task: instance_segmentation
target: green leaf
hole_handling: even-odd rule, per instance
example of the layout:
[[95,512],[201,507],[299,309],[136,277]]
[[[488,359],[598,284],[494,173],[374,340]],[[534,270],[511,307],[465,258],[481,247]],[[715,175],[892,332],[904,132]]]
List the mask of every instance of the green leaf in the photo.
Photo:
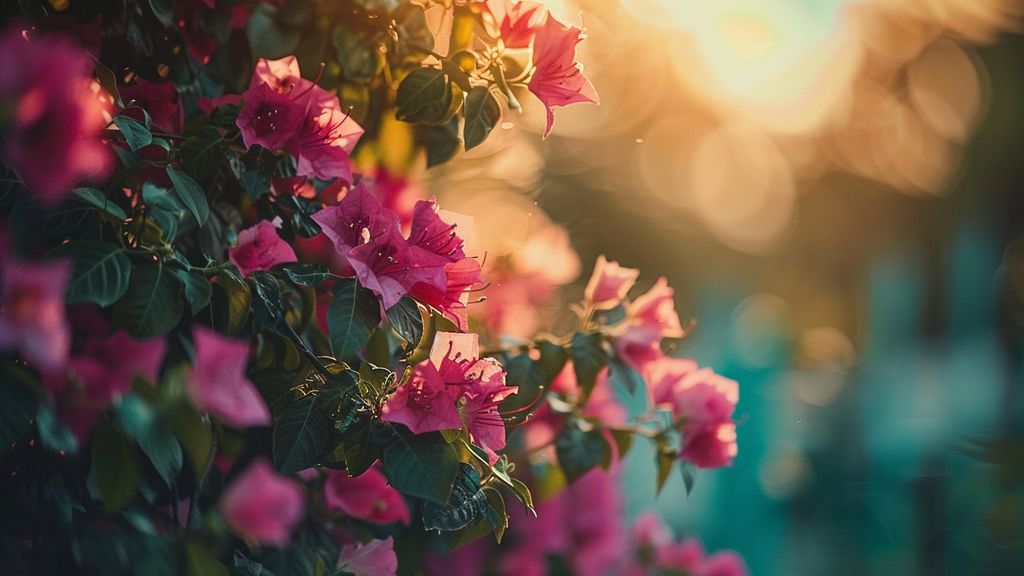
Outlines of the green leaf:
[[123,209],[115,203],[108,199],[106,195],[100,190],[92,188],[86,188],[77,188],[72,191],[75,196],[87,203],[97,208],[121,221],[125,220],[127,216]]
[[414,345],[419,342],[423,334],[423,316],[419,305],[412,297],[404,296],[391,308],[387,310],[387,316],[391,325],[401,338],[407,342]]
[[332,430],[331,422],[327,418],[317,407],[317,396],[310,394],[296,401],[282,411],[274,422],[273,437],[273,455],[276,466],[281,473],[286,474],[294,473],[314,465],[325,447]]
[[471,89],[466,97],[464,110],[465,122],[463,134],[466,150],[470,150],[482,143],[497,124],[501,116],[500,104],[488,88],[483,86],[478,86]]
[[66,290],[67,303],[94,302],[104,307],[110,306],[119,300],[128,290],[132,267],[124,249],[115,244],[89,239],[84,239],[59,246],[50,253],[55,256],[73,258],[74,269]]
[[181,295],[181,285],[174,276],[171,270],[159,263],[147,263],[135,267],[127,291],[122,299],[113,308],[112,320],[115,325],[125,329],[135,338],[147,338],[161,336],[167,333],[177,324],[183,313],[184,305]]
[[6,366],[3,375],[3,384],[0,388],[0,454],[6,451],[23,436],[29,427],[36,409],[36,397],[27,387],[21,384],[30,376],[23,368],[12,366]]
[[230,576],[227,568],[217,560],[211,552],[199,542],[195,540],[190,539],[185,541],[185,549],[186,571],[187,576]]
[[339,280],[334,291],[334,296],[326,315],[332,348],[336,357],[340,359],[352,356],[364,347],[381,321],[379,301],[373,292],[360,286],[358,280],[353,278]]
[[149,5],[153,13],[157,18],[162,23],[166,26],[171,27],[175,26],[174,15],[174,8],[175,0],[149,0]]
[[104,510],[108,513],[118,512],[134,499],[139,487],[140,474],[138,456],[134,447],[108,422],[101,422],[93,432],[91,457],[92,463],[92,473],[103,499]]
[[170,424],[156,413],[145,400],[133,393],[123,397],[117,407],[117,416],[122,430],[137,443],[150,460],[157,472],[168,487],[172,486],[180,471],[183,463],[183,453]]
[[254,330],[261,331],[277,324],[282,318],[284,313],[282,300],[279,287],[276,278],[267,272],[263,271],[255,271],[247,278],[255,297],[252,302],[251,316]]
[[535,517],[537,516],[533,501],[532,494],[529,487],[523,482],[516,478],[510,478],[513,485],[512,490],[517,497],[524,505],[527,510]]
[[183,285],[185,298],[188,302],[193,316],[208,305],[211,299],[212,293],[212,285],[206,277],[199,273],[175,269],[174,274]]
[[94,73],[102,88],[108,92],[112,97],[118,109],[125,108],[117,87],[117,80],[112,71],[98,60],[94,59]]
[[224,139],[218,129],[213,126],[204,126],[192,132],[186,132],[186,138],[181,146],[180,152],[183,168],[195,177],[198,181],[207,186],[212,185],[217,176],[224,161],[223,144]]
[[407,1],[392,12],[391,17],[394,24],[393,28],[394,34],[389,40],[387,55],[392,67],[409,66],[417,65],[430,55],[435,43],[434,37],[427,23],[423,7]]
[[396,97],[396,119],[407,122],[433,124],[443,124],[450,118],[448,114],[454,98],[452,85],[447,75],[443,70],[431,67],[421,67],[409,73],[399,86]]
[[78,441],[72,432],[60,423],[47,405],[40,405],[37,417],[38,426],[40,438],[44,446],[48,449],[54,452],[60,452],[73,453],[78,451]]
[[596,382],[596,378],[602,369],[608,364],[609,358],[603,346],[603,336],[598,333],[587,334],[583,333],[576,333],[573,337],[571,342],[570,351],[578,384],[584,393],[584,397],[588,398]]
[[244,326],[249,317],[252,297],[249,285],[232,270],[225,270],[218,274],[214,285],[219,289],[215,292],[218,296],[213,304],[218,320],[217,324],[219,329],[227,335],[234,335]]
[[197,483],[201,480],[209,463],[213,450],[213,438],[211,425],[186,404],[180,404],[169,412],[168,419],[170,425],[193,469]]
[[438,434],[425,434],[414,437],[405,437],[399,436],[398,440],[388,445],[383,451],[381,457],[388,480],[396,489],[405,494],[445,506],[449,501],[453,485],[460,466],[455,449]]
[[656,494],[660,494],[666,482],[677,459],[678,454],[675,449],[671,447],[667,438],[663,435],[656,438],[656,454],[657,476]]
[[274,267],[275,271],[283,272],[287,279],[299,286],[313,287],[317,286],[329,278],[331,274],[329,270],[325,265],[312,263],[296,263],[281,264]]
[[426,139],[427,163],[428,168],[444,163],[452,159],[459,148],[460,142],[458,135],[458,119],[454,118],[447,123],[442,125],[430,126]]
[[428,530],[449,531],[459,530],[484,517],[488,506],[486,494],[480,488],[480,476],[473,467],[467,464],[461,464],[459,473],[453,486],[449,502],[445,505],[441,505],[431,502],[424,502],[422,509],[424,528]]
[[615,443],[619,459],[625,458],[633,444],[634,436],[633,432],[628,430],[610,429],[612,435]]
[[293,53],[300,43],[302,36],[300,30],[282,27],[276,21],[277,7],[264,3],[256,7],[250,15],[246,29],[246,33],[253,57],[280,58]]
[[375,403],[391,392],[396,380],[396,374],[387,368],[379,367],[365,361],[360,367],[358,375],[358,385],[361,397],[369,402]]
[[133,152],[138,150],[152,143],[153,137],[151,131],[139,122],[127,116],[120,115],[113,118],[113,122],[120,130],[123,138]]
[[176,170],[170,166],[166,166],[166,171],[173,185],[175,192],[189,211],[196,219],[199,226],[204,226],[209,216],[209,205],[204,191],[197,181],[184,172]]
[[581,421],[566,425],[556,442],[556,450],[559,464],[569,483],[574,482],[591,470],[610,458],[610,448],[600,429],[595,428],[585,431],[580,427]]
[[680,464],[680,472],[682,476],[684,484],[684,489],[688,497],[691,494],[696,481],[697,474],[697,470],[696,466],[689,462],[683,461]]
[[366,33],[353,28],[343,23],[339,23],[331,32],[331,41],[340,65],[342,74],[348,79],[358,82],[368,82],[379,75],[384,65],[384,58],[376,44]]

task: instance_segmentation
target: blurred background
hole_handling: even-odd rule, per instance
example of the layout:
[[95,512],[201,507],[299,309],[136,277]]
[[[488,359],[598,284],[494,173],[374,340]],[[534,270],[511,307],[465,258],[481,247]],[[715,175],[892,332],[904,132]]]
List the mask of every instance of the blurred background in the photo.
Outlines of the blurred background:
[[486,315],[503,333],[529,335],[536,328],[558,330],[564,319],[532,307],[577,299],[598,253],[640,270],[648,286],[662,273],[677,290],[677,309],[698,326],[678,351],[740,381],[739,456],[733,468],[701,473],[689,497],[677,476],[656,498],[650,453],[635,449],[623,480],[629,514],[655,508],[682,534],[698,533],[710,549],[732,548],[743,554],[755,575],[964,574],[1024,574],[1024,138],[1023,1],[1012,0],[547,0],[548,7],[565,22],[583,23],[590,39],[581,45],[581,58],[601,97],[601,105],[558,110],[554,135],[541,141],[542,110],[509,115],[493,137],[465,158],[428,172],[428,187],[446,206],[476,216],[476,240],[487,250],[492,294],[500,293],[503,311]]

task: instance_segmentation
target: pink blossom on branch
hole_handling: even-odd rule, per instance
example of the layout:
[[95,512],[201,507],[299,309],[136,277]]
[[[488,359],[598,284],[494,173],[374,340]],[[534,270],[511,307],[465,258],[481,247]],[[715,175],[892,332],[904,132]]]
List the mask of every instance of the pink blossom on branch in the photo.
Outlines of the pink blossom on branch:
[[597,260],[594,271],[585,289],[584,296],[586,302],[599,310],[609,310],[620,304],[639,276],[640,270],[622,267],[617,262],[607,260],[604,255],[600,255]]
[[537,29],[533,46],[533,62],[535,70],[528,86],[546,108],[547,119],[544,133],[545,137],[550,133],[554,122],[553,108],[583,102],[599,103],[599,98],[591,82],[584,75],[580,64],[575,61],[577,44],[582,40],[582,29],[564,25],[549,14],[544,24]]
[[337,567],[343,571],[358,576],[394,576],[398,568],[398,560],[393,548],[393,538],[389,537],[383,540],[373,540],[367,543],[342,545],[339,556]]
[[302,489],[293,481],[277,475],[265,459],[261,458],[256,460],[229,485],[220,502],[219,508],[228,527],[247,542],[280,547],[284,547],[289,543],[291,531],[303,517],[305,505]]
[[229,260],[238,267],[242,275],[248,275],[255,271],[262,270],[269,270],[274,266],[281,263],[295,262],[297,258],[292,246],[278,236],[276,226],[271,222],[263,220],[254,226],[241,231],[238,236],[238,245],[228,250]]
[[246,371],[249,355],[249,343],[226,338],[207,328],[196,326],[193,331],[196,351],[195,363],[186,381],[185,389],[190,399],[197,408],[206,411],[229,426],[242,427],[265,425],[270,423],[270,413],[262,397],[246,375]]
[[100,138],[100,132],[108,120],[111,107],[111,100],[92,78],[93,63],[88,53],[67,39],[54,35],[36,35],[17,20],[0,33],[0,50],[5,62],[0,69],[0,100],[9,111],[8,123],[0,130],[6,137],[2,150],[3,159],[17,171],[27,186],[45,204],[55,206],[79,180],[104,178],[112,166],[112,151]]
[[548,15],[547,10],[542,3],[525,0],[486,0],[484,4],[487,11],[493,18],[505,47],[515,49],[528,47],[537,29]]
[[347,471],[330,471],[324,486],[325,505],[328,511],[339,511],[348,516],[378,524],[390,524],[398,521],[407,525],[410,521],[410,514],[404,498],[397,490],[388,485],[384,474],[375,468],[370,468],[357,477],[350,477]]
[[64,292],[72,271],[71,262],[33,263],[23,263],[8,257],[6,253],[0,253],[0,345],[0,349],[17,348],[24,356],[27,361],[44,371],[55,371],[63,367],[67,361],[71,339],[71,331],[67,324],[64,300]]

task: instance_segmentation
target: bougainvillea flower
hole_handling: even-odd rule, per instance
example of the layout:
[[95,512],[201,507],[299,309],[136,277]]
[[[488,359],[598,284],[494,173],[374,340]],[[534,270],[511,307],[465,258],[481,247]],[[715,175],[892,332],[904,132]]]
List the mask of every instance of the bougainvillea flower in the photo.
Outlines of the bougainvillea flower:
[[193,403],[200,409],[206,411],[227,425],[238,427],[265,425],[270,424],[270,413],[262,397],[245,374],[249,356],[249,343],[227,338],[201,326],[196,326],[193,331],[195,343],[196,355],[194,366],[186,381],[186,392]]
[[261,83],[243,93],[241,97],[242,107],[235,122],[241,133],[244,145],[248,148],[255,144],[274,151],[281,150],[291,145],[303,123],[308,112],[309,94],[282,94],[274,90],[267,83]]
[[643,373],[649,363],[656,361],[663,356],[660,346],[662,332],[659,327],[651,325],[627,325],[618,330],[619,334],[615,339],[615,345],[617,353],[620,359],[639,372]]
[[[174,134],[181,134],[184,120],[183,109],[180,104],[179,95],[175,86],[172,82],[153,83],[139,77],[136,83],[130,86],[120,87],[118,90],[126,106],[132,101],[147,112],[151,116],[152,126],[160,130]],[[141,120],[141,113],[137,116],[133,113],[136,109],[130,108],[123,113],[131,114],[137,120]]]
[[28,362],[35,365],[44,372],[58,370],[67,362],[72,334],[67,324],[64,300],[64,293],[72,270],[70,262],[26,263],[7,258],[5,254],[0,254],[0,328],[0,348],[17,348]]
[[696,362],[689,359],[662,356],[647,364],[644,375],[647,385],[650,407],[659,407],[667,409],[674,409],[674,392],[680,385],[685,377],[699,369]]
[[548,13],[543,4],[526,0],[486,0],[485,7],[494,19],[495,23],[499,30],[501,40],[507,48],[528,48],[536,30],[544,20]]
[[594,271],[585,289],[584,295],[585,301],[598,310],[609,310],[620,304],[639,276],[640,270],[622,267],[617,262],[607,260],[604,255],[600,255],[597,260]]
[[507,386],[505,382],[506,373],[500,364],[492,358],[484,358],[474,361],[469,365],[465,375],[468,385],[467,389],[464,393],[465,402],[462,409],[464,424],[474,442],[486,452],[492,465],[498,460],[497,452],[505,448],[505,423],[497,407],[509,397],[518,392],[518,386]]
[[396,226],[379,236],[369,238],[366,243],[356,247],[349,252],[348,259],[362,285],[378,294],[381,298],[384,308],[391,308],[417,284],[423,284],[437,290],[446,290],[445,267],[449,260],[421,247],[409,245]]
[[467,257],[457,262],[444,265],[445,285],[442,291],[438,286],[422,283],[414,284],[409,293],[419,301],[434,308],[457,324],[460,330],[468,330],[468,294],[470,290],[483,284],[483,278],[479,262],[474,258]]
[[453,263],[466,257],[463,247],[464,242],[457,232],[457,224],[450,224],[441,219],[436,201],[432,199],[418,201],[414,208],[408,240],[409,245],[417,246],[444,258]]
[[632,302],[627,309],[627,322],[643,325],[656,326],[660,328],[663,336],[678,338],[684,336],[685,332],[682,328],[674,302],[674,289],[670,287],[664,277],[660,277],[656,283],[645,293]]
[[325,504],[328,510],[342,512],[348,516],[378,524],[390,524],[396,522],[410,524],[410,514],[405,500],[397,490],[388,485],[384,474],[375,468],[370,468],[357,477],[350,477],[347,471],[331,471],[324,486]]
[[232,482],[225,492],[220,502],[219,508],[228,527],[247,542],[280,547],[284,547],[289,543],[291,531],[304,515],[304,499],[302,490],[294,481],[277,475],[265,459],[261,458],[256,460]]
[[389,536],[386,540],[373,540],[367,543],[349,544],[342,546],[337,566],[342,572],[355,574],[357,576],[394,576],[398,568],[398,560],[393,548],[393,538]]
[[709,556],[704,562],[693,571],[694,576],[749,576],[750,573],[742,557],[736,553],[731,551],[722,551]]
[[372,176],[363,180],[383,205],[397,216],[403,228],[410,225],[415,207],[420,198],[427,196],[421,185],[416,179],[394,172],[383,167],[378,167]]
[[293,248],[278,235],[276,226],[271,221],[263,220],[254,226],[240,231],[238,237],[238,245],[228,250],[229,260],[238,267],[242,275],[248,275],[257,270],[268,270],[277,264],[293,262],[297,259]]
[[709,425],[699,428],[685,436],[688,433],[684,431],[684,443],[679,458],[689,461],[699,468],[718,468],[731,465],[738,452],[736,429],[735,425],[732,421]]
[[328,206],[311,216],[319,224],[325,236],[330,239],[339,254],[346,255],[354,248],[367,242],[370,238],[382,236],[390,229],[396,226],[395,216],[384,208],[378,199],[360,184],[353,187],[335,206]]
[[410,379],[399,387],[384,405],[381,418],[385,421],[402,424],[414,433],[419,434],[432,431],[458,429],[462,427],[462,421],[456,405],[459,390],[454,386],[450,386],[441,375],[439,366],[445,368],[446,374],[450,374],[450,368],[447,362],[454,362],[448,357],[439,365],[428,359],[416,366]]
[[276,195],[288,195],[300,197],[308,199],[313,199],[317,197],[317,192],[315,188],[305,176],[296,176],[294,177],[276,177],[271,180],[271,192]]
[[290,151],[298,157],[296,173],[326,180],[337,178],[345,182],[352,182],[352,176],[350,156],[365,130],[347,113],[342,111],[337,97],[331,94],[329,99],[317,106],[306,115]]
[[18,172],[25,183],[45,204],[54,205],[77,183],[83,179],[104,177],[112,166],[111,150],[100,138],[100,133],[109,118],[112,100],[92,78],[93,63],[88,53],[65,38],[52,35],[36,36],[16,22],[0,33],[0,50],[6,63],[0,69],[0,99],[8,110],[3,157]]
[[735,381],[716,374],[710,369],[702,369],[685,375],[672,389],[672,404],[675,417],[682,420],[683,446],[679,457],[690,461],[700,468],[715,468],[729,465],[737,452],[735,424],[731,418],[739,397],[738,385]]
[[533,48],[533,62],[535,70],[528,87],[545,106],[547,117],[544,135],[548,136],[554,123],[553,108],[581,102],[599,103],[599,98],[592,84],[584,75],[580,64],[575,61],[577,44],[582,40],[582,29],[564,25],[549,14],[545,21],[536,31]]
[[264,83],[276,92],[286,94],[297,88],[301,90],[307,89],[310,81],[302,79],[297,58],[293,54],[274,60],[259,58],[250,81],[250,88],[254,88]]

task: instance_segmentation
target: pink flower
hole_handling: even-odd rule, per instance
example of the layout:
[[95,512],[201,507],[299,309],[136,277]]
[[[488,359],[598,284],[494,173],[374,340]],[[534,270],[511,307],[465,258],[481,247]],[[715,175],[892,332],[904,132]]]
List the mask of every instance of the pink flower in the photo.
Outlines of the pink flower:
[[639,276],[640,270],[622,267],[616,261],[608,261],[604,255],[600,255],[597,260],[594,271],[585,289],[584,299],[598,310],[609,310],[620,304]]
[[249,355],[249,343],[226,338],[202,326],[196,326],[193,331],[196,351],[195,363],[186,383],[186,392],[193,403],[200,409],[208,412],[226,424],[237,427],[266,425],[270,423],[270,414],[263,399],[245,373]]
[[663,334],[659,327],[651,325],[639,325],[627,324],[617,330],[619,334],[615,339],[615,345],[617,354],[624,362],[638,371],[643,372],[648,364],[657,360],[663,356],[660,346]]
[[39,263],[21,263],[0,253],[0,284],[0,348],[17,348],[28,362],[34,364],[44,371],[55,371],[63,367],[67,361],[72,333],[67,324],[64,300],[64,292],[71,273],[71,264],[67,262]]
[[[181,134],[184,118],[177,90],[172,82],[153,83],[139,77],[134,85],[118,88],[119,92],[126,106],[130,100],[150,114],[153,128],[174,134]],[[129,108],[125,113],[133,113],[133,109]],[[141,114],[134,119],[141,120]]]
[[309,100],[309,93],[280,93],[274,90],[267,83],[261,83],[244,92],[241,97],[242,106],[236,122],[247,149],[257,144],[274,152],[290,146],[305,119]]
[[526,0],[486,0],[485,7],[492,16],[499,29],[501,38],[506,48],[528,48],[536,30],[544,20],[548,13],[543,4]]
[[735,423],[731,419],[738,399],[738,384],[734,381],[716,374],[711,369],[703,369],[687,374],[673,386],[671,401],[676,418],[682,420],[683,447],[679,457],[690,461],[700,468],[715,468],[730,465],[737,452]]
[[644,376],[648,384],[648,390],[650,407],[660,407],[673,409],[675,391],[687,375],[697,371],[699,367],[694,360],[662,356],[647,364]]
[[358,184],[347,192],[343,198],[335,205],[326,207],[311,216],[319,224],[324,234],[334,245],[339,254],[346,255],[356,247],[365,243],[371,238],[384,235],[389,229],[397,225],[395,215],[382,206],[381,202],[362,185]]
[[390,524],[398,521],[407,525],[410,521],[410,515],[405,500],[399,492],[387,484],[386,478],[381,471],[371,468],[355,478],[350,477],[347,471],[331,471],[324,486],[325,503],[328,510],[342,512],[348,516],[379,524]]
[[304,515],[304,501],[302,489],[292,481],[276,474],[265,459],[259,458],[237,477],[224,493],[219,508],[229,528],[239,536],[250,543],[282,547],[288,545],[291,531]]
[[441,290],[446,288],[445,267],[448,262],[446,258],[418,246],[409,245],[397,227],[392,227],[382,235],[370,238],[366,243],[356,247],[349,252],[348,259],[362,285],[378,294],[381,298],[384,308],[391,308],[418,283]]
[[365,130],[347,113],[343,111],[336,96],[331,94],[329,99],[314,108],[319,108],[319,112],[307,114],[291,150],[298,158],[297,173],[325,180],[336,178],[346,182],[352,182],[352,176],[350,156]]
[[734,552],[730,551],[723,551],[715,554],[707,558],[705,562],[694,571],[694,576],[748,576],[749,572],[742,558]]
[[632,556],[621,572],[627,576],[641,576],[654,573],[683,573],[696,576],[744,576],[748,574],[742,559],[732,551],[721,552],[711,556],[707,556],[701,543],[695,539],[689,539],[679,542],[674,542],[671,532],[655,512],[649,511],[638,516],[632,528]]
[[685,333],[681,326],[674,304],[674,290],[670,287],[664,277],[660,277],[651,289],[631,303],[627,311],[627,317],[629,322],[647,326],[657,326],[661,330],[663,337],[682,337]]
[[238,267],[242,275],[248,275],[257,270],[268,270],[277,264],[296,261],[296,255],[291,246],[280,237],[274,224],[266,220],[262,220],[254,226],[241,231],[238,236],[238,245],[228,250],[229,260]]
[[35,36],[21,23],[14,23],[0,33],[0,50],[6,63],[0,69],[0,100],[9,110],[9,123],[4,130],[7,137],[3,149],[4,157],[21,176],[25,183],[45,204],[54,205],[64,197],[71,187],[84,178],[103,178],[112,166],[110,150],[99,137],[110,109],[110,99],[92,78],[93,63],[88,53],[67,39],[57,36]]
[[414,179],[402,174],[395,173],[384,167],[378,167],[372,177],[363,180],[384,206],[393,212],[398,217],[403,228],[411,223],[414,210],[419,198],[426,196],[426,192],[422,188],[421,184]]
[[364,544],[349,544],[342,547],[340,553],[337,568],[345,572],[349,572],[358,576],[394,576],[398,568],[398,560],[393,548],[393,538],[389,536],[386,540],[373,540]]
[[544,105],[547,111],[547,120],[544,135],[550,134],[554,121],[553,108],[580,102],[598,103],[598,96],[591,82],[584,76],[580,64],[575,61],[576,47],[581,40],[582,31],[578,28],[564,25],[549,14],[543,25],[536,30],[533,49],[533,63],[536,68],[528,87]]
[[464,392],[465,403],[463,407],[463,417],[466,428],[474,442],[486,452],[492,465],[498,460],[497,452],[503,449],[506,443],[505,432],[505,423],[497,407],[509,397],[517,393],[518,387],[505,385],[505,371],[497,361],[491,358],[485,358],[474,361],[468,368],[465,377],[469,386]]
[[733,460],[738,452],[736,430],[734,422],[725,422],[699,428],[688,436],[684,437],[684,445],[679,457],[689,461],[700,468],[717,468],[731,465]]
[[120,329],[108,337],[92,338],[86,341],[83,352],[71,358],[69,365],[70,370],[81,387],[77,389],[70,389],[67,375],[52,375],[44,378],[44,384],[58,402],[60,419],[82,443],[88,438],[95,423],[118,397],[131,391],[135,377],[141,377],[156,383],[166,349],[166,343],[163,339],[145,340],[136,340]]

